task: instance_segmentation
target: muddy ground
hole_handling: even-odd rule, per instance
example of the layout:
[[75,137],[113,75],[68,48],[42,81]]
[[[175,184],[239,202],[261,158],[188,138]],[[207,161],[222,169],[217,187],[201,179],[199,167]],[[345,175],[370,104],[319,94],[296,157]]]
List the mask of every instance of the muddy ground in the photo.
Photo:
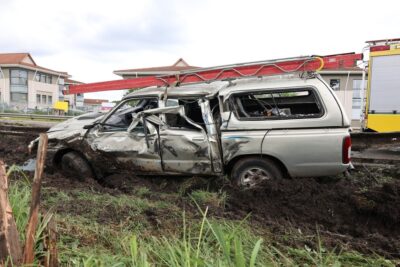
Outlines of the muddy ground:
[[[388,258],[400,259],[400,169],[370,168],[360,166],[347,177],[287,179],[267,182],[263,187],[255,190],[237,191],[224,181],[205,182],[201,179],[192,179],[194,182],[186,186],[187,180],[174,178],[160,178],[132,177],[115,179],[113,183],[105,186],[89,180],[84,182],[72,181],[58,173],[45,173],[44,186],[54,186],[63,190],[88,189],[111,194],[130,194],[136,188],[145,186],[150,189],[149,198],[160,198],[160,193],[168,201],[165,192],[176,192],[184,187],[188,192],[196,188],[206,188],[217,192],[224,191],[227,195],[226,204],[209,208],[211,217],[240,220],[250,214],[249,220],[259,234],[266,237],[275,245],[281,244],[298,247],[316,248],[318,235],[326,247],[348,250],[355,250],[367,254],[375,253]],[[8,164],[21,164],[31,157],[25,149],[32,137],[0,136],[0,158]],[[167,221],[168,213],[148,210],[145,215],[156,223]],[[92,207],[59,205],[57,211],[84,213]],[[184,199],[171,198],[175,205],[193,211],[197,208],[190,204]],[[114,213],[108,215],[101,218],[104,222],[124,220],[124,212]],[[181,218],[169,218],[171,222],[177,222]],[[175,227],[176,223],[170,223],[163,227]]]

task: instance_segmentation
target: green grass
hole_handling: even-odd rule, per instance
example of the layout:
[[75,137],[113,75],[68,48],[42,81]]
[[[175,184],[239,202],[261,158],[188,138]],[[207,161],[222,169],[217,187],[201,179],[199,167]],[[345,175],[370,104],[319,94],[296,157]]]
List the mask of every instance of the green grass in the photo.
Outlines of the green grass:
[[218,192],[212,192],[201,190],[196,190],[192,192],[191,191],[190,196],[194,202],[195,201],[198,204],[203,207],[224,207],[226,202],[227,196],[226,192],[216,193]]
[[[223,207],[227,198],[226,194],[199,190],[193,191],[187,195],[158,193],[158,198],[150,198],[151,191],[146,187],[138,188],[131,194],[122,194],[114,195],[96,192],[86,188],[66,190],[45,186],[42,190],[42,205],[46,210],[54,209],[59,236],[58,247],[61,266],[186,266],[190,267],[217,266],[235,266],[239,267],[256,266],[395,266],[395,263],[375,255],[362,255],[354,251],[327,250],[319,238],[316,249],[305,247],[288,247],[272,241],[265,235],[261,237],[246,217],[240,221],[222,219],[211,216],[213,207]],[[20,176],[10,184],[9,195],[18,229],[23,234],[29,211],[30,185],[26,177]],[[41,255],[40,241],[43,234],[38,232],[37,258]],[[43,229],[51,215],[43,216],[40,228]],[[189,208],[184,210],[178,205],[179,201],[185,201]],[[286,238],[291,238],[290,233]]]
[[[8,177],[12,174],[20,179],[11,183],[9,187],[8,195],[13,214],[16,224],[21,244],[24,244],[26,235],[26,227],[28,222],[30,209],[31,193],[31,185],[29,181],[27,176],[16,167],[12,166],[8,172]],[[36,264],[38,264],[38,260],[44,257],[45,253],[43,246],[44,239],[46,236],[45,230],[49,222],[52,218],[53,214],[50,212],[43,214],[39,214],[39,221],[36,232],[35,237],[35,252]]]
[[28,181],[22,181],[24,180],[13,183],[9,188],[9,200],[12,207],[13,213],[14,218],[16,222],[18,232],[23,235],[19,235],[24,239],[25,235],[24,235],[27,222],[28,222],[29,212],[29,205],[31,198],[31,192]]

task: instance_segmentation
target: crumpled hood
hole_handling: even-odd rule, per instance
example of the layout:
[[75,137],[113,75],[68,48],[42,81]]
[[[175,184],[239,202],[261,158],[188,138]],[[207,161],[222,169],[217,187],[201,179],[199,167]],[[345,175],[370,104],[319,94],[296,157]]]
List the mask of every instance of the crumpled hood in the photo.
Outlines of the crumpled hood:
[[99,113],[95,112],[93,113],[89,113],[85,114],[69,119],[54,126],[49,129],[47,133],[48,133],[49,139],[53,138],[62,139],[78,134],[82,134],[88,130],[82,128],[85,126],[103,118],[104,113]]
[[[48,138],[49,140],[53,139],[64,140],[76,138],[80,138],[87,130],[82,128],[85,126],[92,123],[98,120],[102,119],[105,114],[101,113],[93,112],[95,113],[89,113],[85,114],[69,119],[54,126],[50,128],[47,132]],[[28,148],[31,153],[33,149],[35,149],[39,140],[39,137],[29,143]]]

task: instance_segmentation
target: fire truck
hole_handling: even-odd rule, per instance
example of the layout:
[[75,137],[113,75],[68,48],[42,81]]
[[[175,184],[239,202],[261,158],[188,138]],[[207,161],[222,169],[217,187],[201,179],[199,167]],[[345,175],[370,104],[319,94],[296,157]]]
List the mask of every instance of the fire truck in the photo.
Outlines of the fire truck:
[[362,123],[364,131],[372,131],[381,133],[388,132],[400,132],[400,38],[396,39],[392,39],[367,41],[369,53],[368,72],[368,80],[366,93],[364,97],[364,105],[362,119]]

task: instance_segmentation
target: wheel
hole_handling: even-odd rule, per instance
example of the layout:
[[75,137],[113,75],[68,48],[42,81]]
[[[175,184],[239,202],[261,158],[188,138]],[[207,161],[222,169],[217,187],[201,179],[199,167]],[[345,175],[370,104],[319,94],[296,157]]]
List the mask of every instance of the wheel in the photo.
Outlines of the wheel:
[[244,158],[239,160],[234,166],[231,173],[232,180],[235,186],[239,188],[246,189],[253,188],[259,185],[263,182],[269,180],[281,179],[283,176],[282,172],[275,162],[269,159],[258,157],[252,157],[250,158]]
[[86,160],[79,153],[75,152],[72,151],[67,153],[62,156],[61,163],[61,170],[64,175],[68,177],[83,181],[87,178],[94,178],[94,176],[91,168]]

